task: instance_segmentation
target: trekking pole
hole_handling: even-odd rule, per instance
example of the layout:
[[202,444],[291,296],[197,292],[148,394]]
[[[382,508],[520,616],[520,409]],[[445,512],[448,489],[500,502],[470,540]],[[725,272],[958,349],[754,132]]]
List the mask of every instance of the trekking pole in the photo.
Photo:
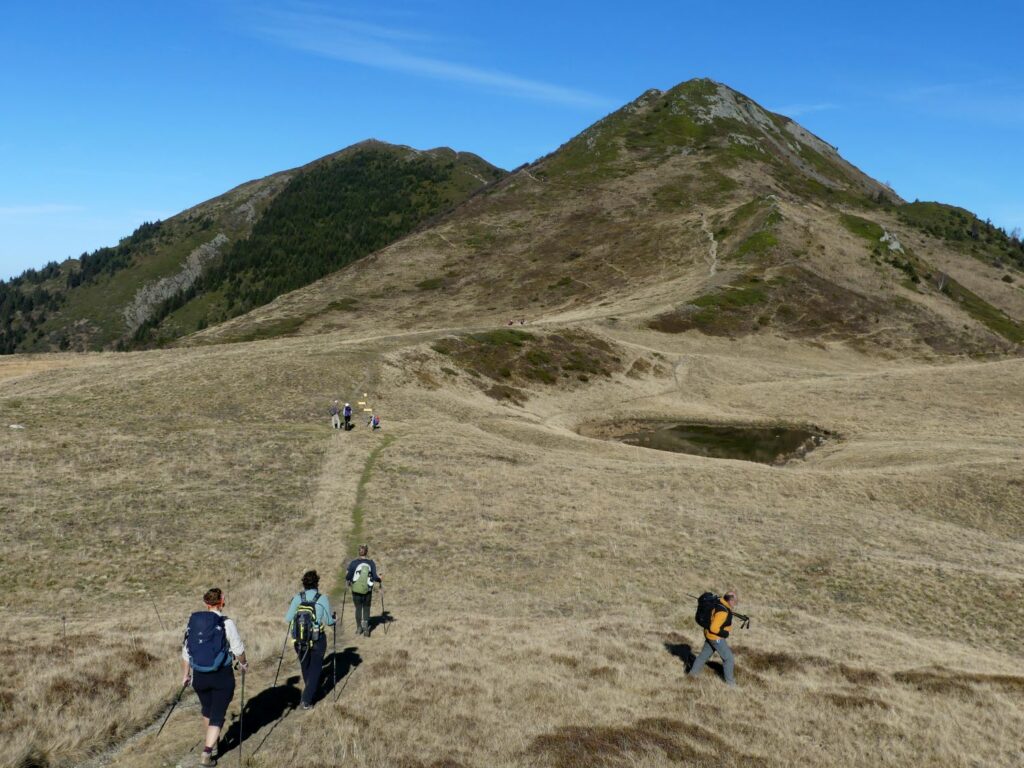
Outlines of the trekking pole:
[[337,615],[335,611],[332,615],[334,622],[332,626],[333,636],[332,669],[333,684],[332,689],[337,685],[336,667],[337,657]]
[[286,629],[286,633],[281,652],[279,660],[279,664],[275,676],[273,687],[276,687],[281,668],[283,662],[283,658],[287,644],[288,638],[290,634],[290,625],[287,631]]
[[156,734],[155,738],[159,736],[174,710],[179,702],[184,690],[189,686],[189,681],[185,681],[179,691],[179,692]]
[[[750,617],[746,615],[734,611],[731,613],[742,622],[741,628],[748,629],[750,625],[751,621]],[[700,600],[698,597],[688,593],[684,593],[689,597],[696,600]]]
[[377,582],[380,584],[381,594],[382,617],[382,621],[384,625],[384,632],[387,636],[389,622],[388,622],[385,609],[384,598],[384,588],[382,582]]
[[160,623],[162,629],[166,631],[166,627],[160,614],[158,610],[157,605],[155,599],[151,594],[147,592],[148,597],[149,596],[155,612]]
[[67,662],[68,655],[67,650],[66,627],[66,615],[62,613],[61,617],[62,623],[62,638],[63,654],[65,662]]
[[245,700],[245,685],[246,671],[243,667],[241,670],[241,689],[240,702],[239,725],[238,766],[241,768],[242,764],[242,755],[244,731],[243,732]]

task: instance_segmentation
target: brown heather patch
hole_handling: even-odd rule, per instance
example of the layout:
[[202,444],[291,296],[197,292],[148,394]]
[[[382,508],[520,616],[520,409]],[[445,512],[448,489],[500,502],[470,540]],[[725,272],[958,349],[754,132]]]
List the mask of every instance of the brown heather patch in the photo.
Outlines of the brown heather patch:
[[[585,768],[591,766],[615,768],[633,765],[641,757],[660,752],[666,759],[673,762],[695,761],[704,755],[682,739],[685,724],[674,720],[651,719],[639,721],[631,726],[564,726],[550,733],[537,736],[527,752],[554,768]],[[689,765],[700,765],[696,762],[688,762]]]
[[653,330],[673,334],[696,330],[708,335],[736,337],[751,335],[769,327],[786,338],[849,341],[859,346],[880,347],[902,346],[912,337],[940,354],[991,351],[991,341],[979,342],[959,328],[949,328],[938,314],[900,296],[882,296],[844,286],[803,266],[786,266],[769,278],[755,273],[738,279],[729,285],[698,297],[676,309],[656,316],[647,325]]
[[107,696],[112,696],[122,698],[128,695],[130,688],[124,677],[111,673],[105,674],[87,673],[74,677],[60,677],[50,683],[44,700],[50,704],[67,706],[77,699],[94,699]]
[[395,651],[387,654],[380,658],[370,662],[370,668],[373,674],[382,676],[387,675],[399,675],[406,671],[410,657],[408,652],[404,649],[399,649]]
[[350,707],[341,704],[336,707],[335,711],[340,719],[346,720],[356,724],[362,728],[368,728],[370,725],[370,720],[362,714],[355,711]]
[[139,648],[134,648],[124,653],[123,662],[126,668],[135,671],[139,671],[148,669],[154,664],[159,661],[158,657],[143,649]]
[[508,401],[516,405],[520,406],[524,405],[528,397],[527,393],[520,389],[506,385],[499,384],[495,384],[484,390],[485,394],[497,401]]
[[451,757],[445,757],[426,763],[416,758],[408,757],[400,757],[396,763],[397,768],[466,768],[465,764]]
[[898,682],[914,686],[919,690],[941,694],[959,694],[973,692],[972,685],[977,685],[996,688],[1011,693],[1024,693],[1024,677],[1020,676],[963,672],[937,666],[930,669],[910,670],[894,673],[892,678]]
[[1020,676],[1006,675],[996,675],[975,674],[966,676],[969,681],[1000,688],[1007,691],[1016,692],[1024,692],[1024,677]]
[[800,671],[806,668],[806,659],[784,652],[762,651],[747,648],[737,647],[735,651],[738,657],[737,664],[741,657],[743,666],[756,672],[772,672],[782,675]]
[[16,763],[17,768],[49,768],[52,764],[48,756],[41,750],[37,748],[30,748]]
[[638,379],[651,372],[653,365],[646,359],[641,357],[636,359],[632,364],[627,372],[627,376]]
[[528,390],[541,385],[561,385],[574,386],[596,377],[608,378],[624,368],[621,353],[608,342],[593,334],[578,330],[566,330],[559,333],[541,333],[514,328],[506,328],[487,332],[445,337],[432,344],[433,349],[466,371],[496,383],[488,387],[486,380],[477,383],[490,396],[498,400],[508,399],[518,404],[524,403],[529,396]]
[[580,660],[578,657],[559,654],[555,654],[550,657],[554,663],[576,669],[580,664]]
[[879,708],[888,711],[893,708],[890,704],[880,699],[862,694],[856,693],[833,693],[830,692],[821,694],[821,698],[839,709],[851,709],[855,710],[873,708]]
[[589,669],[587,672],[588,677],[595,679],[603,680],[609,682],[613,682],[617,681],[619,677],[619,673],[617,669],[609,666],[602,666]]
[[883,680],[883,676],[878,672],[868,669],[851,667],[845,664],[839,664],[837,668],[844,679],[851,683],[862,685],[878,684]]

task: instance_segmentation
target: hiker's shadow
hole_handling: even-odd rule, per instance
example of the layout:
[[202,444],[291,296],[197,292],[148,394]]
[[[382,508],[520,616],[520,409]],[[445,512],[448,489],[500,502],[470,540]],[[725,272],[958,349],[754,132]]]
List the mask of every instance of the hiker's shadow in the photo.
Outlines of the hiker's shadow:
[[390,624],[396,620],[389,611],[384,611],[381,615],[369,618],[369,623],[371,630],[374,630],[380,626]]
[[341,691],[347,683],[349,676],[362,663],[362,659],[355,647],[348,647],[342,651],[325,656],[318,689],[314,700],[314,704],[326,698],[335,691],[335,685]]
[[[664,647],[669,653],[682,661],[684,665],[684,671],[688,673],[696,659],[696,657],[691,646],[687,643],[673,643],[670,641],[664,641]],[[706,667],[714,672],[724,680],[724,669],[720,661],[708,661]]]
[[245,701],[241,724],[236,716],[232,724],[222,732],[218,748],[221,755],[239,746],[240,726],[244,726],[243,740],[247,741],[268,725],[273,729],[287,713],[298,707],[301,699],[301,676],[293,676],[288,678],[279,685],[266,688]]
[[[241,724],[237,718],[222,734],[219,744],[219,754],[223,755],[239,746],[239,736],[240,726],[244,726],[242,741],[249,742],[269,725],[269,729],[261,736],[252,753],[256,753],[264,744],[281,721],[301,703],[302,682],[300,674],[288,678],[280,685],[267,688],[246,701]],[[343,688],[353,670],[363,661],[353,646],[342,651],[325,656],[314,704],[326,698],[335,689],[335,673],[339,688]]]

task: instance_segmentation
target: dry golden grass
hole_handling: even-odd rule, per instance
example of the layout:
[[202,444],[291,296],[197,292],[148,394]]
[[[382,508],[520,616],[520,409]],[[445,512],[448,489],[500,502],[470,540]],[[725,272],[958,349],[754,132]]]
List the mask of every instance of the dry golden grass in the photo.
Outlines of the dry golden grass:
[[[112,745],[93,765],[190,765],[200,733],[193,704],[174,715],[163,735],[121,740],[156,719],[175,691],[180,628],[205,586],[222,585],[256,664],[247,681],[246,754],[249,766],[446,766],[877,765],[1015,766],[1022,760],[1022,581],[1024,362],[881,360],[839,346],[786,342],[767,335],[732,341],[689,334],[674,337],[595,322],[583,326],[613,341],[627,371],[632,360],[659,361],[665,368],[622,372],[569,389],[537,384],[523,407],[497,403],[429,346],[435,337],[396,336],[383,325],[369,342],[333,335],[86,359],[90,366],[5,379],[0,360],[0,410],[28,428],[2,435],[4,683],[1,692],[0,765],[71,765]],[[352,636],[350,604],[338,648],[344,659],[341,695],[306,713],[290,711],[294,687],[271,690],[287,602],[307,566],[333,577],[351,547],[352,512],[368,457],[390,437],[361,488],[362,532],[385,574],[390,624],[366,640]],[[661,453],[580,436],[581,425],[618,417],[810,423],[838,432],[842,439],[782,468]],[[753,627],[735,633],[739,689],[728,691],[710,670],[698,682],[685,679],[682,659],[700,638],[686,592],[737,587]],[[368,391],[384,421],[384,434],[330,432],[324,410],[331,399]],[[45,635],[46,662],[32,665],[22,647],[33,633]],[[113,633],[112,606],[128,606],[129,639]],[[68,614],[70,659],[60,659],[59,614]],[[143,668],[118,674],[127,653]],[[169,629],[157,628],[151,594]]]

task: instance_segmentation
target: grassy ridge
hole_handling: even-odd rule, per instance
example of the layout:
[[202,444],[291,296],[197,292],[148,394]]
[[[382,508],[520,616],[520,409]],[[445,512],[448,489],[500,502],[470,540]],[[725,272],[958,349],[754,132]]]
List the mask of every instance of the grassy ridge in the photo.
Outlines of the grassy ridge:
[[[316,279],[395,240],[461,202],[486,183],[499,179],[505,173],[475,155],[441,149],[424,152],[370,141],[298,169],[251,182],[163,222],[145,223],[117,245],[33,271],[0,285],[0,352],[154,347],[239,314]],[[179,274],[191,252],[220,235],[228,239],[197,280],[150,302],[141,326],[129,323],[124,314],[143,288]]]

